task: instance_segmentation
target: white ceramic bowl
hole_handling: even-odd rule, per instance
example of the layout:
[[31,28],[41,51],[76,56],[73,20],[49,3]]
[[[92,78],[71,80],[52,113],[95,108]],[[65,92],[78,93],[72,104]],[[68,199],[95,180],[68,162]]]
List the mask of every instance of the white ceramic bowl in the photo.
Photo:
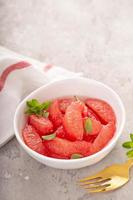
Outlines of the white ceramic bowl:
[[[17,139],[20,144],[28,154],[40,162],[47,165],[55,168],[66,169],[74,169],[83,167],[91,165],[95,163],[96,163],[102,159],[112,150],[121,134],[124,126],[125,120],[125,110],[122,102],[118,95],[110,88],[104,84],[96,81],[85,78],[69,78],[71,79],[66,79],[49,83],[36,90],[26,97],[18,106],[15,114],[14,121],[14,126],[15,134]],[[81,96],[85,96],[102,99],[106,101],[111,105],[115,112],[117,120],[117,126],[116,131],[113,138],[110,141],[102,150],[95,154],[87,157],[73,160],[69,160],[57,159],[44,156],[40,154],[39,154],[31,149],[24,143],[21,132],[26,120],[24,113],[26,105],[26,101],[32,99],[32,98],[36,98],[41,101],[44,101],[50,99],[66,96],[75,96],[73,95]]]

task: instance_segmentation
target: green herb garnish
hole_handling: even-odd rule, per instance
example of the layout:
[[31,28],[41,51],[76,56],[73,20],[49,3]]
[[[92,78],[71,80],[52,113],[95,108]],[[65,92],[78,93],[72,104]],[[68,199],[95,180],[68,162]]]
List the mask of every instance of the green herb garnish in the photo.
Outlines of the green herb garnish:
[[53,140],[56,136],[56,134],[54,132],[53,134],[42,136],[42,139],[45,140],[50,141],[48,140]]
[[124,143],[123,143],[122,147],[123,145],[123,147],[128,149],[133,148],[133,142],[132,141],[128,141]]
[[27,110],[24,112],[29,115],[34,114],[41,116],[47,117],[48,115],[48,113],[46,112],[48,109],[51,103],[51,101],[48,101],[41,103],[37,100],[35,99],[31,99],[33,100],[27,101],[26,105],[27,103]]
[[133,149],[129,151],[125,154],[129,157],[127,158],[133,158]]
[[124,148],[129,149],[130,149],[126,154],[129,158],[133,158],[133,135],[131,132],[130,137],[131,141],[124,142],[122,145]]
[[133,142],[133,133],[130,133],[130,138]]
[[75,154],[77,153],[71,155],[71,159],[76,159],[84,157],[80,154]]
[[92,132],[92,122],[91,118],[87,118],[86,120],[85,118],[85,122],[84,126],[86,133],[88,133]]

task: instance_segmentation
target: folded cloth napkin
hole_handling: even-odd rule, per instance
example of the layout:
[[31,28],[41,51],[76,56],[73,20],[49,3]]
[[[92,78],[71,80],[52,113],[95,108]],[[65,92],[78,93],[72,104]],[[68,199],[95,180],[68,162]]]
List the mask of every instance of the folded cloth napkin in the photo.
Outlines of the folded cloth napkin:
[[35,89],[51,81],[70,77],[74,77],[81,76],[81,73],[74,73],[60,67],[55,66],[37,61],[33,59],[17,54],[16,53],[4,48],[0,46],[0,113],[1,111],[0,118],[0,146],[2,146],[14,136],[13,125],[13,119],[16,108],[20,101],[27,95]]

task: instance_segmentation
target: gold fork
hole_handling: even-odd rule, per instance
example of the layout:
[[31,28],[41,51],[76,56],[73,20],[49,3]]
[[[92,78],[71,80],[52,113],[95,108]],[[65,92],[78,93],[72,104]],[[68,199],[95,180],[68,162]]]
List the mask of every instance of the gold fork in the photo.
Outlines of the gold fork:
[[130,168],[133,164],[133,159],[129,159],[131,160],[127,160],[127,162],[122,164],[115,164],[106,168],[103,170],[94,175],[90,176],[84,178],[79,181],[81,186],[88,190],[88,191],[92,193],[99,192],[104,192],[114,190],[122,186],[128,182],[129,180],[129,170]]

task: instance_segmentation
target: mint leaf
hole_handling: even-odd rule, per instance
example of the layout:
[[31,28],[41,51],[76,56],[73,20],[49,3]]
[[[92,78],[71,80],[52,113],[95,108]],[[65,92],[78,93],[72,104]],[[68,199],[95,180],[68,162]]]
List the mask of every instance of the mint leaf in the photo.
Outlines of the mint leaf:
[[42,136],[42,139],[45,140],[50,141],[48,140],[53,140],[56,136],[56,134],[54,132],[53,134]]
[[126,154],[129,158],[133,158],[133,150],[131,150],[126,153]]
[[50,107],[51,103],[51,101],[47,101],[43,103],[42,103],[41,107],[42,105],[42,109],[46,110]]
[[133,148],[133,142],[132,141],[128,141],[122,144],[123,147],[128,149]]
[[51,101],[48,101],[41,103],[37,100],[36,99],[32,99],[32,100],[26,102],[27,106],[27,109],[25,113],[30,115],[33,114],[41,116],[43,116],[44,112],[44,109],[46,111],[49,107],[51,105]]
[[87,118],[85,121],[84,127],[85,125],[84,129],[85,128],[86,133],[88,133],[92,132],[92,122],[91,118]]
[[71,155],[71,159],[76,159],[84,157],[80,154],[75,154],[77,153]]
[[30,100],[32,101],[27,101],[27,106],[30,107],[34,107],[39,105],[39,102],[35,99]]
[[130,138],[133,142],[133,133],[130,133]]
[[122,146],[125,148],[130,149],[132,150],[129,150],[126,154],[129,158],[133,158],[133,133],[130,133],[130,137],[131,141],[128,141],[122,144]]

